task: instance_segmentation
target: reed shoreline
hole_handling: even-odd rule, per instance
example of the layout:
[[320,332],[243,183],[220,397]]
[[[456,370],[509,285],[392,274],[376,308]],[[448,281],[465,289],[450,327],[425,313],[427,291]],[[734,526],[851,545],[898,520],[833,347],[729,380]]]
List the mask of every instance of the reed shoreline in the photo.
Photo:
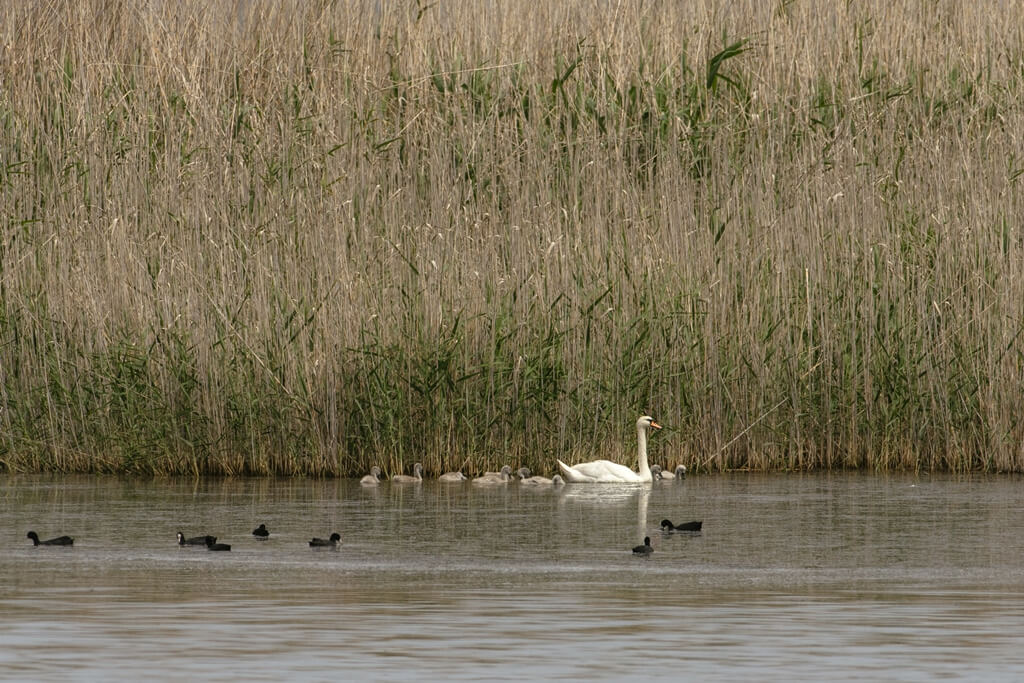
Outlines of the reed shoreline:
[[427,472],[495,470],[512,463],[550,474],[555,458],[633,460],[636,415],[651,413],[666,427],[651,444],[652,461],[693,471],[842,469],[1023,472],[1024,258],[1024,5],[1008,2],[999,13],[954,1],[615,3],[579,0],[554,3],[237,2],[86,0],[78,3],[5,3],[0,17],[0,471],[355,476],[376,465],[393,474],[420,460]]

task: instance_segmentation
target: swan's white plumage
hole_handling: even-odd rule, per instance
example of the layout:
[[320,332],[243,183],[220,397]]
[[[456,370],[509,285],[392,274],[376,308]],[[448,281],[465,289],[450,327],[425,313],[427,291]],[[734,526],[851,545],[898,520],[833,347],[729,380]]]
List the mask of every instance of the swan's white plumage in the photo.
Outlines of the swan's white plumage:
[[647,444],[646,433],[649,428],[660,429],[660,425],[650,416],[642,416],[637,420],[638,448],[638,462],[639,472],[634,471],[628,467],[606,460],[598,460],[570,466],[559,460],[557,461],[566,483],[652,483],[652,475],[647,458]]
[[627,467],[607,460],[600,460],[569,466],[558,459],[558,464],[567,483],[648,483],[653,481],[648,468],[646,479],[643,474],[639,474]]

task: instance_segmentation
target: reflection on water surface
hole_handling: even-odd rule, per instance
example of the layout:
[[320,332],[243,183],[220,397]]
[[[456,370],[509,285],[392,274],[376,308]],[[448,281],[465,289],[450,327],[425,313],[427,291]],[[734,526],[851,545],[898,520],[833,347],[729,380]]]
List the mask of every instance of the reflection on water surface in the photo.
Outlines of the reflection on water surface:
[[[4,552],[0,557],[0,668],[9,679],[88,679],[321,680],[339,675],[386,680],[587,678],[804,679],[930,680],[939,677],[1013,681],[1024,675],[1024,653],[1018,636],[1024,626],[1024,500],[1019,479],[843,475],[702,476],[645,487],[577,485],[554,488],[436,485],[360,487],[356,480],[137,480],[120,478],[11,476],[0,478]],[[175,532],[212,534],[233,547],[229,554],[177,546]],[[74,548],[34,548],[24,534],[31,528],[45,538],[67,533],[76,538]],[[704,519],[701,534],[663,534],[657,525],[664,519]],[[308,539],[341,533],[340,551],[312,551]],[[634,557],[629,549],[650,534],[656,551],[648,558]],[[269,540],[256,540],[250,533],[262,521],[272,531]]]

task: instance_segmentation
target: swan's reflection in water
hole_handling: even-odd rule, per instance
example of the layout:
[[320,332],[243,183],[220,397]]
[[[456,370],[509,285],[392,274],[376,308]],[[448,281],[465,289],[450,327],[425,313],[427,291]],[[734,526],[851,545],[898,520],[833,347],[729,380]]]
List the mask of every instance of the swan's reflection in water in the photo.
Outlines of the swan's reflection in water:
[[606,513],[612,510],[621,512],[635,503],[637,511],[636,524],[636,532],[641,540],[646,535],[648,507],[651,491],[651,484],[569,484],[564,487],[564,492],[560,492],[558,501],[560,506],[576,505],[597,508]]
[[568,503],[605,506],[610,505],[623,505],[639,497],[642,492],[650,493],[650,485],[616,484],[569,484],[564,487],[564,492],[560,497],[560,502],[564,504]]

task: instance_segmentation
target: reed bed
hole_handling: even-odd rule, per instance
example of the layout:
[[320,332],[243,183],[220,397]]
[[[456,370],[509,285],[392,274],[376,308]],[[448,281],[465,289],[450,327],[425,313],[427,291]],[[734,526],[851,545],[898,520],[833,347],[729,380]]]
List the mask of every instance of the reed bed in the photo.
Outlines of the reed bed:
[[74,3],[10,2],[0,11],[0,469],[147,473],[354,475],[380,463],[388,472],[498,469],[505,462],[550,472],[555,457],[633,459],[635,416],[651,412],[667,427],[650,444],[654,460],[699,469],[1023,470],[1024,263],[1024,4],[933,1],[538,2],[240,2],[85,0]]

